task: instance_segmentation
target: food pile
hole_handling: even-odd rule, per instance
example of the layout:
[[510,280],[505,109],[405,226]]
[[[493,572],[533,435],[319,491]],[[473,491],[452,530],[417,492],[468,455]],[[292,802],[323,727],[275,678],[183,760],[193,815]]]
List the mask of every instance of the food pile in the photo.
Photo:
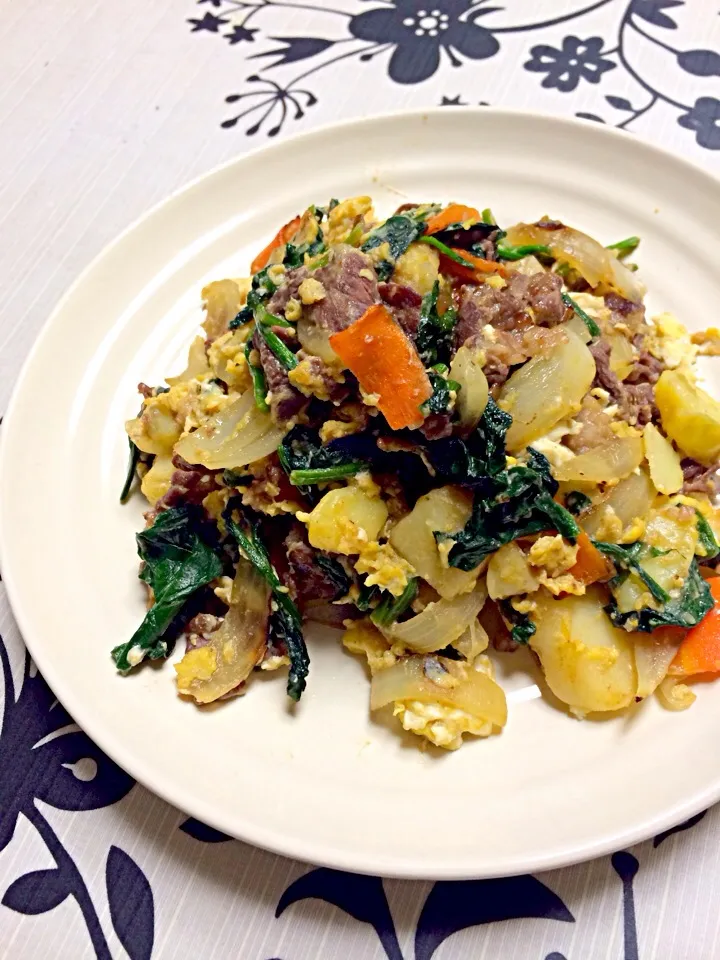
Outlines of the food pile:
[[150,607],[135,634],[112,653],[120,672],[169,655],[178,639],[186,652],[175,664],[178,693],[202,704],[245,692],[253,671],[287,668],[287,694],[297,701],[305,688],[311,663],[302,629],[309,620],[340,627],[345,648],[368,659],[371,711],[390,706],[402,726],[441,747],[456,749],[465,734],[488,736],[507,723],[506,697],[494,674],[493,659],[523,646],[532,651],[550,691],[578,717],[626,708],[657,690],[666,706],[683,709],[695,698],[685,678],[720,671],[720,578],[715,578],[720,517],[714,503],[720,447],[720,405],[697,383],[696,356],[720,354],[718,330],[692,336],[671,316],[646,317],[643,286],[630,259],[639,241],[634,237],[608,246],[551,218],[502,228],[490,212],[458,204],[405,204],[386,220],[378,219],[367,196],[309,209],[286,225],[252,263],[250,279],[222,279],[204,288],[204,335],[194,339],[185,371],[158,388],[140,384],[143,406],[127,427],[132,452],[123,501],[137,478],[151,506],[137,544]]

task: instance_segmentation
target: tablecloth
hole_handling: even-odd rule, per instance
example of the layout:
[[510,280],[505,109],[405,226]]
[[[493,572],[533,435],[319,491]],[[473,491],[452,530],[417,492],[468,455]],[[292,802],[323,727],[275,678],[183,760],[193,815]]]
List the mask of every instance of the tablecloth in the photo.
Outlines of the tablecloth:
[[[624,128],[720,173],[720,16],[713,0],[317,0],[313,3],[275,0],[23,0],[1,0],[0,5],[0,412],[5,408],[17,371],[55,301],[80,270],[128,223],[171,191],[229,157],[324,123],[409,107],[490,104],[557,113]],[[29,661],[0,584],[0,958],[99,958],[238,960],[381,960],[706,960],[720,956],[720,811],[716,808],[629,851],[541,876],[452,883],[399,882],[312,868],[236,842],[187,817],[134,783],[75,726]]]

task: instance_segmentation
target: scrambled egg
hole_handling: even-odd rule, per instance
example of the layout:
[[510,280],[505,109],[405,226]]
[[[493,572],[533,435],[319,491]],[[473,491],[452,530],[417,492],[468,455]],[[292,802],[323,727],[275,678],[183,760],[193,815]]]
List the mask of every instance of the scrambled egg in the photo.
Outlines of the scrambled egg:
[[287,303],[285,309],[285,317],[288,321],[295,322],[301,318],[302,314],[302,305],[296,298],[290,298]]
[[532,442],[531,447],[545,456],[553,467],[559,467],[575,457],[575,453],[560,442],[565,436],[576,435],[582,428],[582,424],[570,419],[564,419],[545,435]]
[[397,597],[401,595],[411,577],[415,575],[415,569],[397,553],[389,543],[379,544],[376,540],[361,546],[359,557],[355,564],[356,571],[360,574],[368,574],[365,583],[368,587],[376,585],[388,591]]
[[663,313],[653,318],[654,329],[646,340],[647,349],[656,358],[663,361],[668,368],[673,369],[680,367],[690,367],[695,360],[698,353],[698,348],[693,342],[686,328],[671,313]]
[[578,550],[578,546],[569,544],[559,534],[554,536],[542,536],[532,544],[528,556],[531,564],[536,567],[544,568],[550,577],[557,577],[571,568],[576,563]]
[[343,637],[343,644],[348,651],[366,657],[372,675],[380,670],[393,666],[397,659],[390,646],[378,629],[369,620],[349,621]]
[[[395,702],[393,713],[400,721],[405,730],[423,736],[436,746],[455,751],[462,745],[463,734],[467,733],[477,736],[490,736],[494,727],[491,721],[484,720],[458,708],[437,702],[423,702],[415,700]],[[474,667],[492,678],[494,673],[490,659],[482,655],[476,659]]]
[[216,339],[211,345],[208,351],[208,359],[214,376],[223,381],[231,388],[243,393],[253,385],[244,352],[250,332],[249,328],[244,327],[226,333]]
[[288,378],[291,384],[297,388],[302,394],[308,397],[314,396],[322,401],[329,401],[330,397],[327,380],[314,368],[312,358],[306,357],[298,363],[296,367],[288,372]]
[[359,221],[371,221],[374,217],[372,202],[371,198],[366,195],[345,199],[328,212],[328,228],[326,234],[326,241],[329,246],[346,241],[349,235]]
[[309,305],[320,301],[325,298],[326,292],[322,283],[314,277],[308,277],[300,283],[298,291],[302,304]]

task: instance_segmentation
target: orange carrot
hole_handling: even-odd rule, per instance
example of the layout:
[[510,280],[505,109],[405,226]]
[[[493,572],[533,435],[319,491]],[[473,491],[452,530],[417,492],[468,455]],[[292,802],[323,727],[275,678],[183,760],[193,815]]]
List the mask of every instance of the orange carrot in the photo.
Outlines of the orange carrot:
[[576,562],[568,572],[577,580],[587,585],[600,581],[609,580],[613,575],[613,567],[607,557],[598,550],[584,531],[580,530],[577,538],[578,550]]
[[426,234],[432,234],[445,229],[453,224],[480,220],[480,215],[477,209],[454,203],[451,203],[443,210],[428,219],[426,223]]
[[266,266],[273,251],[290,240],[298,230],[301,222],[301,217],[297,216],[281,228],[271,242],[256,256],[251,265],[251,273],[253,274],[261,270]]
[[707,582],[715,602],[714,607],[708,612],[701,622],[688,631],[680,646],[671,666],[671,673],[687,676],[702,674],[720,674],[720,578],[713,578]]
[[468,282],[475,283],[482,283],[488,274],[497,274],[503,277],[509,276],[507,270],[502,264],[495,261],[489,261],[471,254],[464,250],[452,248],[453,252],[473,265],[471,267],[467,267],[444,255],[440,255],[440,272],[458,277]]
[[330,336],[330,345],[346,366],[357,378],[364,392],[378,395],[377,405],[392,429],[418,428],[425,418],[419,408],[432,394],[432,386],[413,344],[382,304],[374,304],[369,307],[362,316],[346,329]]

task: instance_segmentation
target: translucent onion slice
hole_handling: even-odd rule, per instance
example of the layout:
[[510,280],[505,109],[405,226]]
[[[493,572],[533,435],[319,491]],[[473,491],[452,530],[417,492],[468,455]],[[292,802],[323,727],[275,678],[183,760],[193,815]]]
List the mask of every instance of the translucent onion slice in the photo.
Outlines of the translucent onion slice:
[[641,469],[639,473],[633,473],[613,487],[608,497],[601,500],[585,515],[581,518],[581,525],[589,535],[596,536],[603,525],[609,508],[617,515],[623,529],[636,518],[645,519],[655,498],[655,490],[647,472]]
[[556,466],[553,471],[557,480],[583,483],[597,483],[615,481],[625,478],[639,466],[644,457],[644,445],[641,437],[616,437],[611,440]]
[[231,604],[221,627],[214,633],[206,646],[191,648],[176,666],[178,693],[192,697],[199,704],[210,703],[229,693],[245,680],[263,657],[266,643],[270,591],[266,582],[247,560],[240,558],[231,593]]
[[211,469],[240,468],[274,452],[286,431],[276,426],[268,413],[260,411],[255,405],[252,392],[248,391],[205,423],[202,427],[183,438],[175,445],[175,452],[191,464],[199,463]]
[[507,718],[507,706],[504,690],[486,674],[456,662],[434,657],[412,656],[399,661],[391,667],[379,671],[372,677],[370,708],[373,712],[393,702],[415,700],[427,703],[442,703],[465,711],[473,716],[489,721],[499,727],[505,726]]
[[634,646],[635,658],[638,681],[637,697],[644,698],[653,693],[665,678],[685,632],[671,629],[659,629],[648,635],[636,634]]
[[488,401],[488,383],[482,368],[484,360],[484,352],[478,348],[466,346],[461,346],[455,354],[450,367],[450,378],[460,384],[456,405],[462,427],[468,429],[474,428],[480,420]]
[[189,349],[187,365],[185,370],[180,374],[174,377],[169,377],[165,380],[171,387],[183,382],[192,380],[210,371],[205,349],[205,341],[203,337],[197,336],[193,341]]
[[402,623],[393,625],[386,633],[389,638],[418,653],[427,653],[442,649],[457,640],[477,617],[485,601],[487,593],[484,584],[479,584],[470,592],[451,599],[443,599],[429,603],[421,613]]
[[339,365],[339,358],[330,345],[329,339],[330,333],[322,329],[307,318],[303,317],[299,321],[297,327],[298,338],[302,347],[306,352],[319,357],[327,363],[335,366]]
[[520,223],[507,230],[507,242],[517,245],[534,244],[542,244],[549,247],[553,256],[560,261],[567,263],[581,274],[592,288],[603,282],[628,300],[641,301],[645,293],[645,287],[638,279],[614,254],[588,235],[569,227],[552,230],[533,224]]

